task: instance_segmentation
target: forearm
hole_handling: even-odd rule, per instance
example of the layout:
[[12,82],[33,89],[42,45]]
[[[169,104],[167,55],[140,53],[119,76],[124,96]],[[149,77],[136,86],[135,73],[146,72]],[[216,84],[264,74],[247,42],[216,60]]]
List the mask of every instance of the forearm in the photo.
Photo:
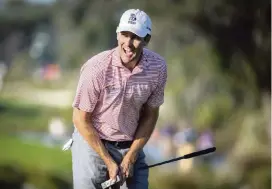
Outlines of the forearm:
[[84,119],[80,119],[73,122],[75,126],[79,132],[91,147],[92,148],[94,149],[105,163],[106,165],[110,164],[113,160],[112,158],[106,149],[99,136],[97,132],[90,121]]
[[136,154],[143,148],[148,141],[154,129],[159,115],[158,110],[157,111],[151,112],[143,112],[143,113],[140,119],[138,127],[135,134],[134,141],[130,148],[129,153]]

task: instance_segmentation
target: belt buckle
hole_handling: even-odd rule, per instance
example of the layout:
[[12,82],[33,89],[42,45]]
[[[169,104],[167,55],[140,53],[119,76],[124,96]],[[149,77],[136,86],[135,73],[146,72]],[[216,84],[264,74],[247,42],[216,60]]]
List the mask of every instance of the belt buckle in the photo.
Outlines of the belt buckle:
[[119,141],[116,141],[114,145],[115,147],[119,147]]

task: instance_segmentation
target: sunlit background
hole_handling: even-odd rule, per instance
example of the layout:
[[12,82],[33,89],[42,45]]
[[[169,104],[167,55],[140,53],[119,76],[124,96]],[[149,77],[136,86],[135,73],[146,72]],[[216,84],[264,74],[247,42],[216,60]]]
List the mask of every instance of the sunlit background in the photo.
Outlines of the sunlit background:
[[97,53],[115,47],[116,43],[116,35],[115,30],[121,15],[128,8],[139,8],[150,14],[153,24],[152,39],[148,47],[165,57],[168,65],[168,78],[165,94],[165,102],[161,108],[159,120],[155,130],[145,149],[148,164],[156,163],[213,146],[217,147],[217,151],[209,155],[167,164],[150,169],[150,189],[269,189],[271,182],[270,144],[271,136],[270,124],[271,88],[271,61],[270,57],[271,23],[271,12],[270,1],[228,0],[114,0],[108,1],[85,0],[0,0],[0,152],[0,189],[72,189],[71,152],[61,150],[62,146],[69,138],[73,130],[72,115],[72,103],[79,75],[80,68],[84,62]]

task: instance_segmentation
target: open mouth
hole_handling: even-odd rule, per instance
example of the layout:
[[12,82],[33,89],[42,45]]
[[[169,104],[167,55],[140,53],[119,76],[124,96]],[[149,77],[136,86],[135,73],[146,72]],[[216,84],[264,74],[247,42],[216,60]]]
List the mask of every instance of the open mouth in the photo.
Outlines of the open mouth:
[[124,53],[129,57],[131,57],[133,55],[133,51],[129,48],[123,48]]

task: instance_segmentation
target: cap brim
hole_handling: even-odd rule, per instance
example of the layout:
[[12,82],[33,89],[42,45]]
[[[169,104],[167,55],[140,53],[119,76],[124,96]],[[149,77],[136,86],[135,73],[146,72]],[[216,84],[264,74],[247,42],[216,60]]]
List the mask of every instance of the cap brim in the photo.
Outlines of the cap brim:
[[123,26],[118,26],[116,32],[128,31],[133,33],[140,37],[145,37],[148,33],[140,29],[133,27],[130,26],[132,25],[121,25]]

